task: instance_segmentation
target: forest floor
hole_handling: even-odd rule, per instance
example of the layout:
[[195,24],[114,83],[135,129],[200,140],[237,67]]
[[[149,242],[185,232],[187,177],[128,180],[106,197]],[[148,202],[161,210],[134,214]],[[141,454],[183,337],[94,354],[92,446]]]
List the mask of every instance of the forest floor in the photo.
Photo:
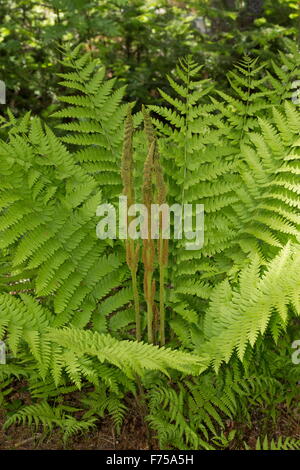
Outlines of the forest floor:
[[[129,408],[130,412],[125,418],[120,435],[116,436],[112,421],[109,417],[102,419],[99,425],[87,433],[75,435],[64,445],[61,432],[56,429],[47,434],[40,429],[36,430],[24,425],[14,425],[7,429],[3,430],[3,424],[5,420],[5,411],[0,409],[0,450],[76,450],[159,450],[159,444],[153,437],[149,436],[146,424],[141,416],[141,410],[133,400]],[[249,448],[254,449],[258,437],[263,438],[266,434],[270,441],[273,437],[276,442],[281,435],[283,439],[288,436],[300,439],[300,410],[298,406],[288,408],[281,403],[277,408],[277,415],[276,420],[271,420],[269,415],[265,413],[263,405],[259,410],[255,409],[251,412],[251,425],[239,423],[229,420],[225,421],[224,435],[227,436],[231,430],[236,429],[235,437],[227,447],[228,450]],[[24,398],[23,403],[28,404]]]
[[62,434],[56,430],[47,435],[40,431],[33,430],[28,427],[22,425],[18,426],[14,425],[7,430],[3,430],[4,415],[0,413],[0,450],[12,450],[16,449],[21,450],[81,450],[139,450],[158,449],[157,445],[153,439],[151,445],[149,445],[146,427],[137,416],[133,415],[125,419],[121,434],[117,437],[114,432],[113,424],[109,418],[104,419],[98,427],[82,435],[77,435],[70,439],[65,446],[62,439]]

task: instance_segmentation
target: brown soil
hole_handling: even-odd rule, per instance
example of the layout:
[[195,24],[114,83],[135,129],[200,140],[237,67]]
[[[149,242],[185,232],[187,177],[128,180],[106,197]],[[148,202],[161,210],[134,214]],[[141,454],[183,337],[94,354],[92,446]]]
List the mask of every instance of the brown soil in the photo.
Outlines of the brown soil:
[[3,431],[4,413],[0,414],[0,450],[11,450],[15,449],[22,450],[36,449],[45,450],[60,450],[64,449],[69,450],[138,450],[159,449],[154,439],[147,438],[147,429],[138,416],[134,413],[125,420],[120,436],[116,436],[114,430],[112,422],[108,419],[104,419],[98,427],[91,431],[82,435],[77,435],[70,439],[68,443],[64,446],[61,433],[57,430],[47,435],[40,430],[35,430],[25,426],[12,426],[7,430]]
[[[0,450],[11,450],[15,449],[22,450],[36,449],[45,450],[60,450],[64,449],[71,450],[132,450],[136,449],[141,450],[158,449],[157,442],[149,436],[149,431],[141,415],[142,411],[140,407],[137,407],[137,402],[131,397],[128,401],[128,408],[131,412],[125,418],[120,436],[116,436],[112,420],[108,417],[99,421],[99,424],[89,432],[82,434],[78,434],[69,439],[66,445],[63,441],[62,434],[59,428],[47,433],[41,427],[38,429],[24,425],[14,425],[4,431],[3,427],[5,420],[5,411],[0,409]],[[26,386],[26,381],[14,381],[14,390],[10,397],[9,401],[20,400],[24,406],[32,404],[31,398]],[[79,396],[79,392],[74,392],[64,396],[67,404],[75,407],[79,405],[80,409]],[[76,417],[80,420],[80,412]]]

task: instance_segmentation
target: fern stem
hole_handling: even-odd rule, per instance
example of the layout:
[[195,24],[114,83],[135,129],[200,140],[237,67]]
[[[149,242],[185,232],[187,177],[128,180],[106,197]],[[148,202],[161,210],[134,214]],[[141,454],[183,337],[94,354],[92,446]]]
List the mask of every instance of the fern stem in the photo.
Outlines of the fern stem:
[[147,295],[146,304],[147,302],[147,321],[148,341],[149,343],[153,343],[154,339],[153,334],[153,315],[152,292],[152,271],[147,271],[146,276],[146,288],[148,293],[149,291],[149,295]]
[[[165,281],[166,268],[168,261],[168,240],[163,239],[163,231],[162,214],[160,214],[159,223],[158,257],[159,271],[159,285],[160,283],[159,292],[159,340],[161,346],[165,344]],[[167,189],[165,184],[162,166],[160,162],[158,147],[157,148],[155,132],[152,125],[150,116],[143,106],[144,122],[145,130],[148,138],[149,152],[153,147],[153,167],[156,179],[157,192],[156,197],[158,205],[166,204],[166,199]]]
[[154,242],[151,237],[151,205],[153,201],[152,181],[153,169],[153,163],[155,148],[155,142],[153,141],[149,147],[148,153],[145,161],[143,175],[143,186],[142,190],[143,194],[143,202],[147,209],[148,216],[146,229],[147,231],[147,238],[143,239],[143,257],[142,255],[144,266],[144,294],[147,305],[147,315],[148,337],[149,343],[153,343],[153,305],[155,288],[155,284],[152,280],[154,270],[155,250]]
[[[127,116],[125,123],[125,131],[123,148],[121,174],[123,183],[123,193],[128,199],[128,205],[131,206],[134,202],[135,198],[133,172],[133,149],[132,145],[133,127],[133,122],[131,112],[131,107],[129,104]],[[135,246],[135,242],[131,239],[125,241],[126,251],[126,261],[131,273],[132,285],[134,301],[136,332],[136,337],[137,341],[141,341],[141,325],[140,310],[139,293],[136,274],[139,260],[139,245]],[[131,220],[127,220],[127,226],[130,221]]]
[[165,279],[167,270],[168,260],[168,239],[163,239],[163,235],[162,218],[160,218],[160,234],[158,251],[159,265],[159,291],[160,313],[160,344],[161,346],[165,345]]
[[160,291],[159,295],[160,299],[160,344],[161,346],[165,345],[165,288],[164,284],[165,280],[165,271],[166,271],[165,267],[160,265]]
[[131,270],[132,284],[133,293],[134,301],[135,316],[136,332],[136,337],[137,341],[141,341],[141,321],[140,310],[139,293],[137,281],[137,277],[136,270]]

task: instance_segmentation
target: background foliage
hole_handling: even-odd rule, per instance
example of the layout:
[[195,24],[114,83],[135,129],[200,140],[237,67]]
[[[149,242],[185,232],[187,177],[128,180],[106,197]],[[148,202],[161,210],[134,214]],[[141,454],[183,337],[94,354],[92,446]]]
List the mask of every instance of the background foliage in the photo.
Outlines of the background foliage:
[[19,113],[29,108],[46,116],[56,100],[57,87],[54,77],[61,67],[58,61],[61,57],[60,47],[65,41],[73,47],[84,42],[95,58],[99,56],[109,72],[122,83],[128,84],[126,97],[129,101],[138,100],[147,104],[160,101],[157,89],[165,83],[164,76],[175,67],[179,57],[192,53],[196,61],[207,64],[202,77],[209,77],[226,86],[224,74],[239,57],[249,53],[265,58],[275,57],[282,37],[300,38],[300,19],[299,2],[295,0],[192,0],[183,2],[168,0],[49,0],[8,0],[0,2],[0,78],[6,82],[8,90],[8,104]]

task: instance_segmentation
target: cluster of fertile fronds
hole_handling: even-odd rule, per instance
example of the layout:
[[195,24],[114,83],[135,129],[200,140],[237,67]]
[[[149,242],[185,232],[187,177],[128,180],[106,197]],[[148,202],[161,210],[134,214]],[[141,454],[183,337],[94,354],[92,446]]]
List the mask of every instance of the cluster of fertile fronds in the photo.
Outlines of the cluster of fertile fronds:
[[[161,345],[165,345],[165,279],[168,262],[168,239],[164,237],[163,210],[160,209],[159,215],[158,228],[159,234],[157,250],[158,252],[159,278],[159,336]],[[145,130],[148,138],[149,152],[153,150],[152,170],[155,177],[156,189],[157,187],[155,201],[161,209],[163,208],[167,201],[167,190],[164,178],[162,167],[160,162],[158,149],[154,131],[149,114],[143,108]]]
[[[123,193],[127,198],[127,203],[130,208],[135,202],[135,198],[133,174],[133,151],[132,146],[133,124],[131,110],[129,107],[125,125],[125,132],[123,148],[121,173],[123,184]],[[139,342],[141,339],[141,323],[140,308],[139,293],[137,279],[137,272],[139,257],[139,243],[135,244],[135,241],[131,238],[125,240],[126,252],[126,261],[131,273],[135,312],[136,334],[136,338]],[[126,231],[132,218],[126,214],[127,219],[126,222]]]
[[154,241],[151,236],[151,229],[152,221],[151,206],[153,202],[153,187],[152,189],[154,161],[155,143],[153,140],[149,147],[147,156],[145,160],[143,176],[143,186],[142,190],[143,194],[143,203],[147,211],[148,216],[147,219],[147,232],[146,236],[143,240],[143,249],[144,279],[144,293],[147,306],[147,318],[148,340],[152,344],[154,340],[153,324],[154,308],[155,285],[155,281],[153,278],[153,274],[155,267],[155,248]]
[[[168,238],[164,238],[164,228],[163,213],[159,212],[159,229],[158,252],[159,278],[159,306],[160,304],[159,313],[160,311],[159,320],[159,330],[160,344],[164,345],[165,343],[165,291],[166,273],[168,265]],[[158,156],[158,151],[154,158],[154,167],[156,179],[157,191],[157,204],[161,207],[166,204],[167,198],[166,200],[167,191],[162,169]]]
[[[145,133],[148,139],[148,152],[144,163],[142,191],[143,203],[147,211],[147,217],[142,223],[143,244],[142,257],[144,268],[144,295],[147,306],[147,326],[148,340],[151,344],[155,341],[158,331],[158,321],[159,323],[159,340],[161,345],[165,345],[165,272],[168,262],[168,240],[163,237],[163,226],[162,211],[159,215],[158,232],[159,239],[157,245],[160,285],[159,316],[155,302],[155,281],[153,277],[155,269],[155,243],[152,237],[152,205],[155,201],[160,206],[166,203],[166,197],[167,191],[162,168],[160,162],[154,130],[148,113],[143,109]],[[121,171],[123,186],[123,193],[127,198],[129,208],[135,201],[135,196],[133,170],[133,149],[132,145],[133,133],[133,122],[130,107],[125,124],[125,130]],[[125,242],[127,263],[131,272],[136,316],[136,339],[141,340],[141,326],[139,294],[137,280],[137,271],[139,255],[139,244],[129,237]],[[133,218],[128,215],[126,229]],[[154,194],[153,185],[155,181],[157,188],[156,194]]]

